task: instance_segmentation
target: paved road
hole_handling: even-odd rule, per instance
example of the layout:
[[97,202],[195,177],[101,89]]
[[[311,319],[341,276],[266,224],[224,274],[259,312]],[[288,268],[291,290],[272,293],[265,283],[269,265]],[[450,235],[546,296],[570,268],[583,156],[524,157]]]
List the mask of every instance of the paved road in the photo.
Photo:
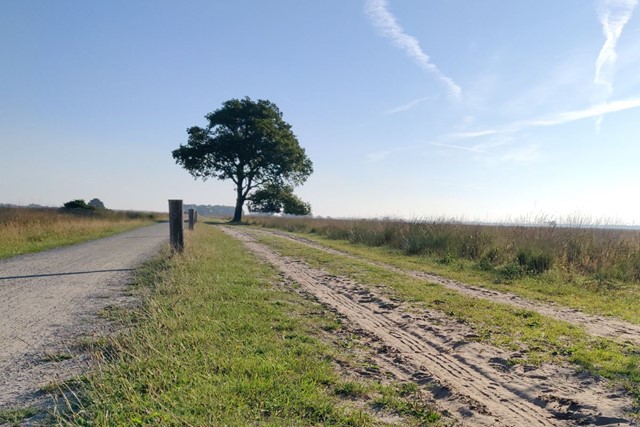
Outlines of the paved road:
[[[131,281],[132,271],[146,259],[158,252],[168,235],[168,224],[157,224],[106,238],[72,246],[13,258],[0,261],[0,408],[33,403],[38,397],[36,391],[43,385],[67,379],[72,374],[81,372],[86,363],[85,356],[74,354],[73,345],[80,337],[99,333],[104,324],[97,315],[100,310],[108,306],[124,303],[127,299],[125,294],[126,286]],[[61,361],[51,361],[61,354],[73,354],[73,358]]]

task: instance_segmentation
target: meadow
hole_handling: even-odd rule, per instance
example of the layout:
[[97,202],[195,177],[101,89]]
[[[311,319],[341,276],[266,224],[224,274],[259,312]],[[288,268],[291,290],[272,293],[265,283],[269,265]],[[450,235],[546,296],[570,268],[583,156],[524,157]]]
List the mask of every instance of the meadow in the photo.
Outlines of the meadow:
[[151,213],[114,211],[110,210],[95,210],[91,211],[50,208],[0,207],[0,259],[22,254],[40,251],[56,247],[69,245],[108,236],[137,227],[152,223],[159,218],[159,214]]
[[298,217],[267,217],[255,216],[247,219],[250,224],[299,233],[330,247],[381,262],[390,263],[400,268],[430,272],[469,284],[517,294],[525,298],[556,303],[594,314],[615,316],[640,325],[640,313],[636,308],[640,302],[640,231],[603,228],[582,224],[570,227],[523,225],[481,225],[444,221],[345,220]]
[[344,240],[350,243],[376,247],[389,247],[409,256],[429,256],[439,258],[443,264],[456,260],[464,260],[474,262],[480,270],[491,271],[506,279],[538,275],[555,268],[567,273],[587,275],[603,281],[640,282],[640,230],[623,230],[586,224],[579,221],[574,225],[563,226],[549,225],[482,225],[443,220],[404,221],[400,220],[355,220],[317,219],[306,217],[269,217],[255,216],[248,219],[249,223],[301,233],[310,233],[336,240]]

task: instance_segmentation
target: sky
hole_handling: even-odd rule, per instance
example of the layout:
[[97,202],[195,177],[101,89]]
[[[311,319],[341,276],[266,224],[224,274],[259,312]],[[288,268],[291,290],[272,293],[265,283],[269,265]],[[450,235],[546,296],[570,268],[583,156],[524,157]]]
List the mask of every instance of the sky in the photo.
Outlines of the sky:
[[539,0],[535,1],[477,0],[190,0],[186,1],[144,0],[85,1],[81,0],[4,0],[0,2],[0,203],[58,205],[73,199],[101,199],[108,208],[167,211],[167,199],[178,198],[188,203],[234,205],[235,195],[232,182],[194,180],[171,156],[171,151],[187,141],[187,127],[207,125],[204,116],[232,98],[268,99],[278,106],[314,164],[314,173],[296,193],[311,204],[314,215],[337,217],[453,218],[466,220],[501,221],[540,217],[548,219],[576,218],[640,225],[640,13],[636,0]]

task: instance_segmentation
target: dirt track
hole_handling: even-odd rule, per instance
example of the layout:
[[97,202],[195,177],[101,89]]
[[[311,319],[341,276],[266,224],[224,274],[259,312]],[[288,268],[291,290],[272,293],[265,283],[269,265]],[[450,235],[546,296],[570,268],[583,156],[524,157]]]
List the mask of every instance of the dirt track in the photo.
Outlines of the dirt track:
[[435,311],[423,310],[417,311],[402,303],[385,298],[375,287],[359,284],[350,279],[333,276],[307,265],[301,261],[277,255],[267,246],[257,242],[253,236],[256,231],[234,227],[221,227],[225,232],[239,239],[254,253],[280,270],[287,278],[300,284],[303,290],[347,319],[353,328],[376,338],[379,364],[398,377],[424,384],[442,408],[466,425],[483,426],[506,426],[621,425],[633,425],[624,414],[632,407],[632,400],[619,391],[613,390],[604,383],[585,374],[578,374],[569,367],[550,365],[535,367],[519,365],[511,367],[507,362],[511,355],[486,344],[474,342],[474,330]]
[[127,297],[123,292],[131,279],[132,270],[148,257],[158,252],[163,242],[167,240],[168,224],[157,224],[106,238],[68,247],[8,259],[0,261],[0,408],[37,403],[46,397],[37,390],[44,385],[61,382],[85,368],[86,363],[82,354],[74,350],[78,337],[93,335],[104,325],[97,316],[101,309],[126,302]]
[[520,308],[537,312],[545,316],[584,327],[590,335],[616,340],[622,342],[626,341],[640,346],[640,325],[630,323],[616,318],[587,314],[573,308],[564,307],[551,303],[546,303],[538,301],[531,301],[511,293],[496,291],[466,284],[430,273],[419,271],[401,269],[387,264],[370,261],[339,251],[321,245],[314,241],[275,230],[254,230],[258,233],[283,237],[330,253],[355,259],[404,275],[434,283],[463,294],[473,297],[511,305]]

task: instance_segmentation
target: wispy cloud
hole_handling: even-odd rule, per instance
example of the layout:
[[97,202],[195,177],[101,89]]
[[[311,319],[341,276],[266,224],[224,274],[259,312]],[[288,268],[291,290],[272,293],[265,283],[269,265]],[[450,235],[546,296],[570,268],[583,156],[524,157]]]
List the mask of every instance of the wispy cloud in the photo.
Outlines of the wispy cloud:
[[498,138],[493,138],[484,142],[470,146],[438,142],[430,142],[429,145],[479,154],[477,158],[490,164],[501,163],[526,164],[534,162],[540,157],[540,150],[538,144],[517,144],[512,137],[502,137]]
[[414,147],[400,147],[386,150],[382,150],[366,153],[366,162],[373,163],[378,162],[384,160],[390,156],[394,154],[412,149]]
[[489,129],[489,130],[472,131],[452,133],[446,136],[449,139],[468,139],[481,137],[493,135],[506,132],[504,130]]
[[485,154],[489,154],[489,152],[485,150],[478,148],[474,146],[470,147],[459,145],[445,143],[431,142],[430,145],[443,147],[447,148],[451,148],[459,150],[467,151],[477,153]]
[[[598,0],[597,7],[598,17],[602,25],[605,41],[596,60],[595,69],[594,83],[596,87],[601,89],[596,91],[594,95],[596,100],[599,102],[607,101],[613,93],[613,83],[615,71],[615,65],[617,58],[616,46],[624,28],[628,22],[637,4],[638,0]],[[599,132],[605,115],[598,115],[596,118],[596,131]]]
[[414,37],[405,33],[393,14],[389,11],[387,1],[385,0],[367,0],[366,5],[366,10],[367,14],[373,23],[385,37],[389,38],[395,46],[402,50],[411,58],[418,63],[420,67],[436,76],[441,81],[446,85],[453,97],[459,98],[462,92],[461,87],[451,78],[442,73],[438,67],[432,63],[429,56],[423,50],[418,40]]
[[597,5],[597,13],[602,26],[605,41],[600,51],[596,61],[594,83],[604,88],[604,96],[601,101],[609,98],[613,92],[613,84],[615,65],[617,59],[616,46],[619,39],[625,26],[628,22],[639,0],[598,0]]
[[640,98],[635,99],[621,100],[603,103],[598,105],[595,105],[585,109],[560,113],[550,118],[535,120],[521,123],[519,127],[552,126],[559,125],[579,120],[596,117],[600,117],[612,113],[640,107]]
[[384,114],[389,115],[410,110],[412,108],[416,105],[431,98],[432,97],[423,97],[411,101],[407,103],[388,110],[384,112]]
[[508,134],[512,134],[527,128],[555,126],[564,124],[584,119],[602,117],[609,114],[640,107],[640,98],[634,98],[630,99],[606,102],[583,109],[570,111],[560,112],[552,116],[523,121],[514,122],[503,128],[499,129],[491,129],[463,132],[451,133],[444,136],[448,140],[460,140]]

